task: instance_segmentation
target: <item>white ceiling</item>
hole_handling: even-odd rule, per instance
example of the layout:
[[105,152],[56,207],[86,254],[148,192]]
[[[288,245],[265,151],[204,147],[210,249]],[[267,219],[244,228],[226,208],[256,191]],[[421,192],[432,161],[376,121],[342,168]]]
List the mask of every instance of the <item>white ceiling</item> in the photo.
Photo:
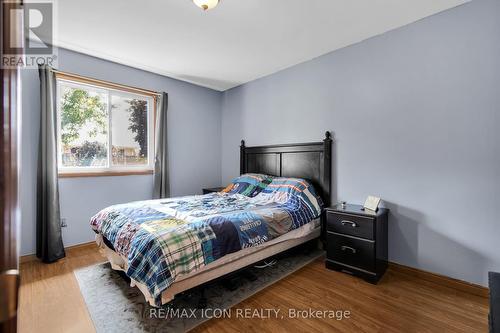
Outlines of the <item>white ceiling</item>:
[[218,7],[205,13],[189,0],[57,0],[57,36],[55,45],[222,91],[385,32],[468,1],[464,0],[222,0]]

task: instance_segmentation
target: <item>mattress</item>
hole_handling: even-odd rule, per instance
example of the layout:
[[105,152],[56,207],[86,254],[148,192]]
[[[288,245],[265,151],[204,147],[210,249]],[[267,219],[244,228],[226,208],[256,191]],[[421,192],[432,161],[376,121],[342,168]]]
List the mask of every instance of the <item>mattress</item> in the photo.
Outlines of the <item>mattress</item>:
[[[234,253],[229,254],[220,259],[209,264],[201,269],[184,276],[180,278],[161,294],[161,303],[165,304],[173,300],[175,295],[235,271],[294,247],[319,237],[320,235],[320,219],[315,219],[312,222],[268,242],[255,247],[247,248]],[[96,241],[101,251],[108,259],[113,269],[126,272],[128,268],[127,262],[127,258],[121,256],[106,245],[102,235],[96,234]],[[157,306],[155,299],[149,292],[147,286],[131,278],[131,287],[136,286],[143,294],[147,302],[153,306]]]
[[[234,259],[235,252],[243,256],[264,245],[273,245],[287,240],[285,236],[298,239],[303,231],[315,229],[313,221],[321,215],[321,201],[310,184],[306,180],[289,178],[271,178],[264,176],[266,182],[256,187],[241,186],[241,177],[233,186],[234,193],[219,192],[210,194],[142,201],[111,206],[102,210],[91,219],[91,226],[98,236],[98,241],[102,245],[105,239],[109,245],[109,249],[117,253],[119,258],[110,261],[117,267],[121,267],[136,285],[147,286],[147,293],[153,298],[158,306],[164,303],[163,293],[174,284],[192,277],[194,273],[204,272],[219,264],[224,265]],[[248,179],[260,181],[261,177],[257,175],[245,175]]]

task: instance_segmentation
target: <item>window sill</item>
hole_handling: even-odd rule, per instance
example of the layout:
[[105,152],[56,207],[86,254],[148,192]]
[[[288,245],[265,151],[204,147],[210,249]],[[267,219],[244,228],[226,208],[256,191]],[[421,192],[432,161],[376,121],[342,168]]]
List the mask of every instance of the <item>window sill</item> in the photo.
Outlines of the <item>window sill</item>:
[[69,178],[90,177],[97,177],[120,176],[143,175],[148,175],[153,174],[153,170],[130,170],[126,171],[110,171],[88,172],[60,172],[58,175],[59,178]]

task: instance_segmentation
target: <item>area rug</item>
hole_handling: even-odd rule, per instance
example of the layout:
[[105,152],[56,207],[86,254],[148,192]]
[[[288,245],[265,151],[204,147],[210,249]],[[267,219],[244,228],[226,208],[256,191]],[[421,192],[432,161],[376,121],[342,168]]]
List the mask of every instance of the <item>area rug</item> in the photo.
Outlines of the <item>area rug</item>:
[[206,321],[227,314],[230,308],[272,284],[302,268],[324,254],[322,250],[316,250],[309,253],[292,254],[277,261],[275,265],[264,268],[250,268],[251,272],[258,278],[253,281],[242,278],[239,286],[236,290],[231,291],[224,287],[221,282],[216,282],[207,287],[205,293],[207,300],[207,306],[203,309],[198,309],[199,291],[189,291],[177,296],[174,301],[159,309],[154,308],[147,304],[141,292],[136,288],[131,288],[118,272],[111,269],[110,264],[106,263],[88,267],[75,271],[76,277],[94,325],[97,332],[162,332],[175,333],[186,332]]

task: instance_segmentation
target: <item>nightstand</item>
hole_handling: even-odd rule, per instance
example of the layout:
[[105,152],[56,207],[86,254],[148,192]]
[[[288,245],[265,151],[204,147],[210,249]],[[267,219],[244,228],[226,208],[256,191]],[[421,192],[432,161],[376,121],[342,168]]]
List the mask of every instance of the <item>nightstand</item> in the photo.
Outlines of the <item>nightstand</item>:
[[384,208],[379,208],[377,212],[366,210],[360,205],[355,205],[347,204],[344,209],[340,204],[326,209],[327,258],[325,264],[327,268],[348,273],[362,278],[372,283],[377,283],[384,273],[387,267],[388,253],[388,216],[389,210]]
[[203,194],[207,194],[211,193],[218,192],[222,191],[225,187],[216,187],[212,188],[204,188],[202,189],[203,193]]

